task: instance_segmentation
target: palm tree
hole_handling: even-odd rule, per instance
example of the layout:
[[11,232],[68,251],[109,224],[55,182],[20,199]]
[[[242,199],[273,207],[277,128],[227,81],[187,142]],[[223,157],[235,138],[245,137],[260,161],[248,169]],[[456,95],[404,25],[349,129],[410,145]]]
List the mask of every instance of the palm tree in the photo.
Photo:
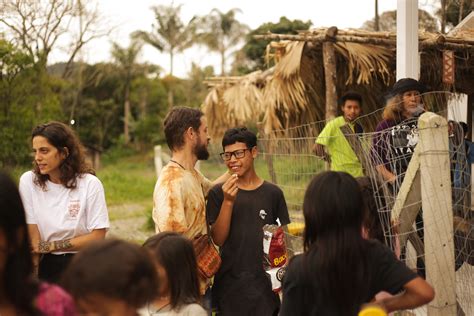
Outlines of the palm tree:
[[125,144],[128,144],[130,139],[129,127],[130,115],[130,88],[131,82],[133,78],[136,74],[136,61],[142,47],[141,43],[133,39],[130,45],[131,46],[124,48],[116,43],[112,43],[112,56],[122,71],[125,78],[124,87],[124,140]]
[[241,10],[234,8],[225,13],[222,12],[217,9],[213,9],[210,14],[201,18],[200,25],[203,29],[197,35],[197,41],[207,46],[212,51],[219,52],[221,59],[221,75],[225,75],[226,58],[229,50],[237,45],[244,37],[249,30],[248,26],[239,22],[235,17],[237,13],[241,12]]
[[174,56],[175,54],[183,51],[191,46],[194,42],[195,26],[196,28],[195,18],[193,18],[186,24],[181,20],[180,15],[182,5],[172,6],[161,5],[152,7],[157,24],[152,24],[152,32],[138,31],[133,35],[162,52],[166,52],[169,54],[170,62],[170,70],[169,74],[171,83],[168,88],[168,104],[171,109],[174,103],[172,84]]
[[168,53],[170,58],[170,70],[169,75],[173,76],[173,60],[175,54],[183,51],[188,48],[193,44],[195,25],[195,18],[191,19],[188,24],[184,24],[180,17],[180,14],[182,5],[174,6],[159,5],[152,7],[157,24],[152,24],[152,32],[138,31],[133,35],[141,39],[146,43],[154,47],[160,51]]

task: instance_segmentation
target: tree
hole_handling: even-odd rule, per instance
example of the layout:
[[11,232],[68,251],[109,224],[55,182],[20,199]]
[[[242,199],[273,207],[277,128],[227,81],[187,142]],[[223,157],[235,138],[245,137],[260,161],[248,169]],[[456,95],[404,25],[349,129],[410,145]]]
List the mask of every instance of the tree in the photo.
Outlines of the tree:
[[[133,34],[134,37],[142,39],[146,43],[161,51],[163,51],[169,54],[170,62],[170,67],[169,76],[173,78],[173,71],[174,55],[190,47],[194,42],[194,37],[196,25],[194,17],[186,24],[181,20],[180,15],[182,5],[174,6],[159,5],[152,7],[157,24],[152,24],[152,31],[148,32],[142,31],[138,31]],[[173,85],[171,84],[168,89],[168,105],[170,108],[174,106]]]
[[453,27],[459,23],[468,15],[473,11],[474,1],[472,0],[459,0],[453,1],[445,0],[441,0],[441,8],[435,14],[440,17],[441,21],[441,32],[444,33],[446,26]]
[[[396,31],[396,10],[391,11],[387,11],[382,13],[379,18],[379,31]],[[419,18],[419,28],[431,32],[438,32],[438,27],[436,19],[426,11],[420,9],[418,10]],[[375,19],[365,21],[361,28],[366,30],[375,31]]]
[[186,95],[186,104],[191,107],[199,107],[202,103],[208,93],[207,85],[203,83],[206,78],[214,76],[214,69],[212,66],[208,66],[201,68],[193,62],[191,68],[190,72],[188,74],[188,79],[185,83],[185,87],[188,92]]
[[170,68],[169,75],[173,76],[173,69],[174,55],[185,50],[193,44],[195,29],[195,18],[192,19],[186,24],[181,20],[180,15],[182,5],[174,6],[159,5],[152,7],[157,24],[152,24],[152,31],[149,32],[141,31],[134,32],[134,36],[141,39],[146,43],[161,51],[163,51],[169,54],[170,62]]
[[242,12],[238,9],[234,8],[225,13],[222,12],[217,9],[212,10],[209,15],[201,18],[199,24],[202,29],[197,33],[197,41],[207,46],[211,50],[219,53],[221,60],[221,75],[224,76],[226,72],[225,70],[227,57],[228,52],[242,41],[249,30],[248,26],[239,22],[235,17],[236,13]]
[[141,43],[133,40],[128,48],[123,48],[116,43],[112,43],[112,55],[115,61],[121,70],[124,78],[123,98],[124,100],[124,118],[123,122],[124,130],[124,143],[128,145],[130,138],[129,130],[130,112],[130,90],[131,82],[135,76],[137,68],[136,66],[137,58],[139,54],[142,47]]
[[0,17],[0,23],[6,26],[8,31],[8,35],[13,39],[14,43],[26,51],[32,56],[42,69],[46,68],[48,58],[51,52],[58,44],[61,39],[70,39],[69,44],[67,46],[70,50],[70,55],[64,75],[66,76],[70,65],[81,48],[90,41],[101,36],[107,35],[110,31],[102,29],[99,25],[101,19],[97,7],[89,1],[87,6],[80,0],[50,0],[46,1],[28,0],[2,0],[3,11]]
[[2,144],[2,150],[0,150],[0,168],[13,165],[26,163],[30,160],[29,151],[30,146],[28,143],[29,135],[33,126],[40,122],[54,118],[61,119],[61,113],[59,99],[53,91],[60,84],[53,82],[47,82],[42,95],[37,94],[37,78],[34,61],[28,52],[0,38],[0,144]]
[[265,64],[264,57],[265,50],[270,41],[268,40],[258,40],[252,37],[255,35],[263,34],[270,32],[280,34],[297,34],[297,31],[302,30],[307,30],[312,25],[311,21],[304,22],[300,20],[290,20],[285,17],[281,17],[278,23],[265,23],[249,33],[246,38],[246,43],[240,52],[237,53],[238,57],[238,64],[234,64],[233,67],[238,70],[239,73],[246,73],[263,68]]

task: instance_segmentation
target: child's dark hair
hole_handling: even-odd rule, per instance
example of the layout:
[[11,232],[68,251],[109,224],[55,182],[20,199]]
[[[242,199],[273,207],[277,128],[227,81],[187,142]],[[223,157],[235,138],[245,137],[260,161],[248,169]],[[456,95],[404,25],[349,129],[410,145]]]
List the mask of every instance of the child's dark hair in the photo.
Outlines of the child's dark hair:
[[303,212],[305,220],[304,245],[305,274],[309,282],[314,282],[321,289],[314,298],[317,306],[327,305],[332,307],[336,315],[356,315],[361,304],[368,292],[367,249],[366,245],[367,241],[362,238],[361,230],[365,216],[362,195],[357,182],[351,175],[341,172],[328,171],[320,173],[314,177],[308,186],[304,197]]
[[377,205],[377,199],[379,199],[379,205],[385,205],[385,200],[382,193],[377,191],[382,191],[380,190],[374,189],[371,179],[368,177],[359,177],[355,179],[359,184],[364,202],[365,210],[366,210],[365,215],[364,226],[368,232],[368,237],[371,239],[375,239],[379,240],[382,244],[387,244],[384,235],[384,225],[388,230],[390,223],[390,214],[388,211],[384,213],[379,213]]
[[179,309],[181,306],[194,303],[199,303],[200,297],[197,269],[197,263],[194,250],[191,241],[179,234],[174,232],[163,232],[147,239],[143,246],[152,252],[153,256],[164,269],[167,275],[170,293],[170,304],[173,309]]
[[136,308],[140,308],[157,297],[158,291],[158,281],[156,269],[149,253],[140,246],[125,241],[113,239],[107,239],[95,242],[79,252],[70,263],[63,275],[62,284],[67,291],[73,296],[76,301],[82,299],[87,300],[90,295],[99,295],[123,301]]
[[3,293],[7,301],[11,303],[19,315],[39,315],[40,313],[33,304],[38,291],[38,284],[33,278],[33,265],[29,243],[28,231],[26,222],[25,213],[20,195],[16,185],[9,175],[0,171],[0,232],[5,236],[7,249],[1,249],[5,252],[2,255],[6,256],[4,268],[1,275]]
[[238,128],[232,128],[227,130],[224,135],[222,141],[222,147],[224,148],[229,145],[235,144],[237,142],[245,143],[248,149],[250,149],[257,146],[257,139],[256,135],[245,127],[240,127]]

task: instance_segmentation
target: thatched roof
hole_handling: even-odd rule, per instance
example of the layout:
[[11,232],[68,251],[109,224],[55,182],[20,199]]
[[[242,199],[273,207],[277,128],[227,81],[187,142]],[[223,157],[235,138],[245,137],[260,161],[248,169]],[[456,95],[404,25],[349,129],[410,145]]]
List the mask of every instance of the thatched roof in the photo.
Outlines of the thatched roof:
[[[268,72],[260,82],[250,79],[256,76],[262,79],[262,73],[257,72],[241,78],[233,78],[233,82],[213,86],[203,108],[209,116],[211,128],[233,125],[232,118],[239,124],[247,124],[246,119],[252,119],[254,123],[262,118],[266,132],[277,129],[281,129],[325,119],[326,98],[325,69],[323,62],[323,43],[329,41],[335,45],[337,71],[336,82],[338,96],[348,90],[354,90],[362,94],[364,100],[363,109],[366,114],[383,107],[383,97],[395,80],[396,70],[396,34],[392,32],[368,32],[357,30],[338,30],[322,28],[303,32],[297,35],[288,35],[270,34],[257,36],[261,38],[279,40],[277,45],[271,44],[267,54],[275,58],[276,64],[272,71]],[[474,58],[470,58],[474,52],[474,28],[459,30],[454,37],[419,31],[419,47],[421,76],[420,81],[426,85],[433,91],[450,91],[470,94],[474,93]],[[455,83],[450,85],[444,84],[442,78],[443,50],[454,50],[456,61]],[[213,107],[208,99],[227,94],[227,89],[240,96],[225,97],[222,105]],[[244,87],[250,88],[251,92],[244,93]]]

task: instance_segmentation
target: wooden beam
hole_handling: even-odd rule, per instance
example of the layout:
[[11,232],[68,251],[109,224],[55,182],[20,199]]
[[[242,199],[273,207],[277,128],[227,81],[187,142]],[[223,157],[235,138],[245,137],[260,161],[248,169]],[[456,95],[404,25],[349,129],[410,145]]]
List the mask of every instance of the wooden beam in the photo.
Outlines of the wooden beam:
[[341,125],[340,129],[343,134],[350,145],[355,154],[362,166],[364,175],[367,175],[367,170],[371,169],[372,168],[364,153],[364,149],[362,144],[359,138],[355,132],[354,134],[354,132],[348,124],[346,124],[342,126]]
[[335,118],[337,115],[337,92],[336,88],[337,84],[336,57],[334,45],[332,42],[324,42],[323,45],[323,61],[325,77],[326,105],[325,119],[327,120]]
[[415,151],[411,159],[403,181],[398,193],[392,210],[391,217],[393,223],[398,223],[398,231],[401,248],[405,247],[409,234],[409,233],[413,231],[413,225],[421,207],[421,193],[420,170],[419,172],[420,162],[419,151],[415,147]]
[[420,117],[418,126],[420,139],[418,144],[420,155],[420,168],[422,183],[421,187],[422,195],[426,274],[427,280],[434,288],[436,295],[434,299],[428,306],[428,315],[455,316],[457,311],[456,298],[454,250],[453,235],[453,220],[451,190],[449,149],[448,142],[448,128],[447,121],[442,117],[428,111]]

